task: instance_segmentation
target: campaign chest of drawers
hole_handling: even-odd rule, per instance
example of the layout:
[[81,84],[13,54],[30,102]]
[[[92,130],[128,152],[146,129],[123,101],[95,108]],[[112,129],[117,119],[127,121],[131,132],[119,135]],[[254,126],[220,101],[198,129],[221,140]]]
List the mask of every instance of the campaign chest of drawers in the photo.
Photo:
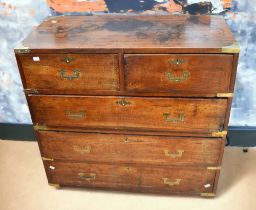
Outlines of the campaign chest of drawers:
[[49,184],[56,186],[73,186],[100,189],[107,189],[143,192],[215,196],[227,132],[227,128],[233,93],[239,49],[223,18],[218,16],[130,15],[101,15],[97,16],[63,16],[49,18],[41,24],[23,41],[22,46],[14,48],[27,100]]

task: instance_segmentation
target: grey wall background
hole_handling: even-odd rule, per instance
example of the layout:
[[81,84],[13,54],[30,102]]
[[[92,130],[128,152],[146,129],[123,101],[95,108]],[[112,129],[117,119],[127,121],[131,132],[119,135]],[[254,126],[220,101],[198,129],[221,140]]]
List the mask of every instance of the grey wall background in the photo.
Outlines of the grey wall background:
[[[69,7],[66,5],[61,5],[64,7],[58,8],[59,2],[66,2],[61,0],[48,1],[42,0],[0,0],[0,122],[17,123],[31,123],[31,119],[25,98],[13,51],[13,48],[25,38],[29,32],[41,22],[45,17],[53,15],[72,15],[94,13],[116,12],[121,13],[132,12],[147,13],[175,13],[206,14],[220,14],[224,16],[228,24],[231,28],[241,48],[235,91],[231,114],[230,125],[245,126],[256,126],[256,51],[255,47],[256,39],[256,0],[243,0],[239,1],[235,0],[210,0],[206,3],[200,3],[203,1],[197,0],[99,0],[86,0],[82,1],[74,0],[72,4],[74,7]],[[88,2],[95,2],[94,7],[87,7]],[[79,2],[82,2],[84,7],[75,7]],[[78,13],[77,8],[86,8]]]

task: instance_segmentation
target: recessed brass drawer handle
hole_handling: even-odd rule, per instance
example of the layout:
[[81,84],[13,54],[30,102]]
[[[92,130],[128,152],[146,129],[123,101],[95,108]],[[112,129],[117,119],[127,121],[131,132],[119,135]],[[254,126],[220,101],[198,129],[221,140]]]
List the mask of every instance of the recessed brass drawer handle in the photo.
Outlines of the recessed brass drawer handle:
[[185,114],[184,113],[180,113],[177,118],[173,117],[174,118],[170,117],[170,113],[163,113],[163,117],[165,121],[170,122],[176,123],[179,122],[184,122],[185,120]]
[[181,76],[174,76],[173,71],[167,71],[165,74],[166,78],[170,81],[175,83],[179,83],[185,81],[187,81],[188,80],[190,76],[190,72],[186,70],[183,70],[181,74]]
[[90,173],[87,175],[84,173],[78,173],[79,178],[82,180],[91,181],[96,179],[96,174],[94,173]]
[[166,149],[164,151],[165,156],[169,157],[174,158],[182,157],[184,150],[176,150],[176,152],[172,152]]
[[186,62],[184,61],[186,60],[182,59],[176,58],[178,59],[170,59],[169,62],[171,64],[181,65],[182,64]]
[[173,186],[178,185],[176,186],[180,185],[180,184],[182,180],[183,179],[175,179],[174,181],[170,181],[170,179],[168,178],[162,178],[164,184],[168,185],[169,186]]
[[79,78],[80,76],[80,70],[77,69],[73,70],[73,74],[71,75],[66,75],[66,70],[62,69],[59,71],[59,72],[61,79],[73,80]]
[[76,111],[66,110],[65,113],[66,116],[70,119],[78,120],[84,118],[85,118],[86,114],[85,111]]
[[131,102],[124,100],[126,99],[122,99],[116,102],[116,104],[118,104],[122,106],[130,105],[131,103]]
[[70,63],[71,61],[75,61],[75,59],[70,57],[65,57],[60,60],[67,63]]
[[74,151],[83,155],[84,154],[89,154],[91,151],[91,146],[90,145],[82,147],[75,145],[72,146]]

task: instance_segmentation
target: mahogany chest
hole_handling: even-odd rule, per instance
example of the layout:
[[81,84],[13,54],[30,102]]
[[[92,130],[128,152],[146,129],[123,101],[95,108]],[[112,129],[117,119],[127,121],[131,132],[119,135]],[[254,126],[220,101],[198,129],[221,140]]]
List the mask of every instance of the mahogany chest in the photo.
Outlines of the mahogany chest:
[[237,65],[239,49],[222,16],[214,16],[130,15],[100,15],[98,16],[63,16],[50,18],[42,22],[15,50],[18,65],[45,169],[49,184],[56,186],[72,186],[103,189],[123,190],[127,191],[214,196],[216,191],[226,137]]

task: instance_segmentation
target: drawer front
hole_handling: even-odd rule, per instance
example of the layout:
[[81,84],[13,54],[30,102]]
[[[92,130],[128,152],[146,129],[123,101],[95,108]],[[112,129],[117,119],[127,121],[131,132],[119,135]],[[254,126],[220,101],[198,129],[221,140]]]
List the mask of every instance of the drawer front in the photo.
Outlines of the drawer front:
[[25,79],[24,85],[26,89],[35,89],[40,93],[49,93],[56,94],[60,93],[75,94],[84,93],[84,91],[115,91],[119,90],[119,79],[118,58],[118,54],[29,54],[19,55]]
[[77,127],[87,129],[91,128],[102,129],[102,128],[118,130],[118,129],[133,130],[170,131],[175,132],[207,132],[218,131],[224,122],[227,103],[227,99],[181,99],[159,98],[126,98],[114,97],[62,96],[29,96],[28,99],[32,113],[33,123],[46,124],[47,126],[66,127]]
[[57,183],[64,186],[84,186],[94,188],[104,188],[122,190],[153,192],[176,193],[204,193],[213,191],[214,180],[216,171],[199,168],[177,168],[143,167],[139,167],[128,165],[93,164],[81,163],[73,163],[56,161],[50,162],[45,162],[45,167],[47,171],[48,177],[50,183]]
[[125,55],[126,88],[128,92],[136,92],[147,93],[147,92],[172,95],[178,95],[182,96],[186,95],[205,96],[211,95],[216,96],[217,93],[229,92],[231,69],[232,71],[232,63],[233,59],[232,55],[205,55],[207,54],[197,55],[176,54],[156,55],[152,55]]
[[157,165],[197,165],[214,166],[218,165],[220,155],[223,143],[222,139],[214,138],[164,137],[156,136],[124,135],[103,134],[85,133],[56,132],[46,131],[38,131],[37,135],[40,143],[42,156],[54,159],[61,160],[90,161],[121,163],[152,164]]

